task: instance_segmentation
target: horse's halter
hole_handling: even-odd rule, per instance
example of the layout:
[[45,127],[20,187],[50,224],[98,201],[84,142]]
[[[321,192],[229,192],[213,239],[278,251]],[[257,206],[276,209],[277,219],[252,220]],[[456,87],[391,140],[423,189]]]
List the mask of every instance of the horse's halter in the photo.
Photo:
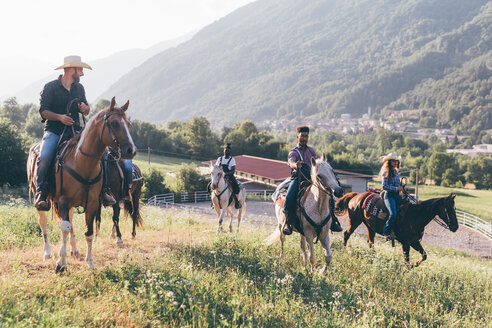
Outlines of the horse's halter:
[[446,215],[446,219],[441,218],[441,217],[439,214],[433,218],[434,221],[444,228],[448,230],[450,230],[450,229],[449,225],[451,224],[451,220],[450,216],[448,212],[446,200],[444,200],[445,204],[444,209],[444,211]]
[[[223,173],[221,169],[217,175],[217,184],[215,188],[212,190],[216,191],[216,187],[217,189],[220,182],[221,176],[222,178],[222,173]],[[212,185],[213,186],[214,186],[213,182]]]
[[[118,148],[111,148],[115,149],[118,156],[115,160],[118,161],[121,157],[120,144],[115,135],[108,120],[108,118],[112,115],[117,115],[123,117],[123,115],[119,113],[113,112],[104,115],[104,122],[103,127],[100,138],[102,142],[104,136],[104,132],[107,125],[108,131],[113,142],[116,146]],[[92,158],[100,160],[102,160],[102,159],[89,154],[85,152],[79,147],[78,149],[82,155]]]
[[123,119],[123,115],[120,114],[115,112],[110,112],[108,115],[107,112],[104,116],[104,123],[103,128],[101,134],[101,140],[103,140],[104,135],[104,131],[107,125],[108,131],[113,142],[116,146],[116,153],[117,151],[118,155],[117,161],[118,160],[122,157],[121,156],[120,144],[115,135],[110,123],[109,124],[108,118],[112,115],[117,115],[122,117]]
[[[314,181],[312,181],[306,177],[301,173],[303,172],[299,170],[299,171],[303,176],[305,179],[309,181],[312,185],[316,187],[321,191],[331,196],[333,196],[333,192],[331,187],[327,188],[324,184],[319,174],[316,174],[316,180]],[[334,175],[336,180],[338,184],[339,187],[340,185],[340,183],[336,175]],[[315,170],[319,171],[318,169]]]

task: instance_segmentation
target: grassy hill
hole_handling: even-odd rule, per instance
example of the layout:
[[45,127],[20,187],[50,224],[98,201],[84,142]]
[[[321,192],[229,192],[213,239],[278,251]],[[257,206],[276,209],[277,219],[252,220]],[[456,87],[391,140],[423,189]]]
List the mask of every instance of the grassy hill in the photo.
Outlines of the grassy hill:
[[[301,264],[298,238],[287,238],[286,260],[277,259],[279,246],[265,247],[260,242],[271,229],[244,224],[239,234],[215,234],[215,224],[187,213],[144,208],[145,230],[138,230],[136,240],[130,240],[129,223],[122,225],[125,247],[119,248],[107,238],[111,227],[110,211],[103,212],[102,236],[94,246],[94,258],[97,270],[86,270],[84,261],[69,258],[69,272],[59,277],[54,274],[54,259],[43,263],[40,233],[33,210],[18,204],[0,205],[0,326],[93,326],[212,327],[216,326],[271,327],[409,327],[476,327],[489,325],[492,308],[492,263],[457,252],[425,245],[430,259],[418,268],[409,270],[404,266],[400,249],[377,242],[376,249],[368,249],[364,240],[354,237],[347,249],[343,248],[340,234],[335,234],[332,243],[333,261],[326,275],[322,276],[306,271]],[[76,214],[75,223],[79,249],[85,252],[82,217]],[[54,246],[59,242],[59,223],[49,222],[49,238]],[[318,267],[321,262],[322,249],[317,244]]]
[[240,122],[250,118],[257,123],[267,119],[287,118],[299,120],[328,117],[345,112],[361,115],[371,105],[373,113],[393,109],[426,109],[439,125],[447,125],[453,122],[463,124],[462,128],[491,129],[492,119],[482,120],[479,127],[473,118],[482,115],[490,100],[492,53],[492,4],[486,0],[427,0],[393,1],[259,0],[243,7],[201,30],[190,41],[155,56],[120,79],[101,97],[132,100],[131,116],[139,119],[162,122],[187,119],[203,114],[214,124]]
[[448,188],[436,186],[419,186],[420,199],[422,200],[439,197],[443,197],[449,195],[450,193],[454,193],[458,196],[455,199],[456,208],[476,215],[492,224],[492,202],[490,201],[492,198],[492,190],[473,190],[457,188]]
[[151,154],[150,163],[149,166],[148,155],[141,152],[139,152],[133,160],[141,169],[142,173],[146,173],[150,168],[155,169],[159,171],[163,174],[170,173],[176,173],[179,169],[182,164],[194,164],[198,166],[204,165],[199,161],[183,158],[166,156]]

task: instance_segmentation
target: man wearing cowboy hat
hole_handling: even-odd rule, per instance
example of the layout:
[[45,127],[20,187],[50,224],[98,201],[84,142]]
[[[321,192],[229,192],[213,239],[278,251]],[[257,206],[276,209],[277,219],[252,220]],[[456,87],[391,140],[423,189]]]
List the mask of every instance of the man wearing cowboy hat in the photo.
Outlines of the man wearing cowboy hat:
[[[300,126],[296,128],[298,143],[298,145],[289,152],[288,159],[288,163],[291,169],[291,181],[288,188],[283,210],[285,217],[285,221],[283,229],[283,232],[286,236],[292,234],[293,228],[297,215],[295,214],[297,210],[296,201],[300,182],[307,179],[311,174],[311,158],[317,159],[316,152],[312,147],[306,146],[309,139],[309,126]],[[342,229],[338,220],[334,214],[334,202],[332,198],[330,198],[330,212],[332,215],[332,223],[330,229],[335,232],[340,232],[344,229]]]
[[[81,61],[81,56],[69,56],[64,58],[64,64],[54,70],[63,69],[64,74],[45,85],[41,94],[39,111],[42,118],[42,122],[45,122],[44,134],[41,143],[38,163],[36,184],[35,207],[39,210],[49,210],[49,205],[46,199],[48,191],[47,180],[48,171],[55,155],[57,145],[65,126],[74,126],[78,128],[79,124],[79,112],[86,116],[91,112],[86,98],[84,88],[80,83],[80,77],[84,75],[83,70],[85,68],[92,70],[91,66]],[[115,200],[105,194],[103,201],[115,203]]]
[[390,240],[396,239],[393,230],[393,226],[398,214],[397,211],[397,203],[401,201],[402,199],[399,193],[403,189],[400,183],[399,171],[401,156],[397,156],[395,153],[390,153],[383,157],[383,164],[380,171],[380,175],[382,176],[382,189],[384,190],[383,197],[385,205],[389,212],[389,215],[383,229],[383,235]]

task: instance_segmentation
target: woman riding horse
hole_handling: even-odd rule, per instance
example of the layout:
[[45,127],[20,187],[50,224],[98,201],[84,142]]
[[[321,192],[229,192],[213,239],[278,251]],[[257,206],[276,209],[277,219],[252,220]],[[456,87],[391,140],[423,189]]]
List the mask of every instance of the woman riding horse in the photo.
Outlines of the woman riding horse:
[[394,153],[390,153],[383,157],[383,164],[380,171],[380,175],[382,176],[382,189],[384,190],[383,195],[384,202],[389,212],[389,216],[385,224],[383,231],[383,235],[389,240],[395,240],[395,235],[392,229],[398,215],[397,208],[397,204],[403,200],[399,194],[402,189],[400,182],[399,171],[401,156],[398,156]]

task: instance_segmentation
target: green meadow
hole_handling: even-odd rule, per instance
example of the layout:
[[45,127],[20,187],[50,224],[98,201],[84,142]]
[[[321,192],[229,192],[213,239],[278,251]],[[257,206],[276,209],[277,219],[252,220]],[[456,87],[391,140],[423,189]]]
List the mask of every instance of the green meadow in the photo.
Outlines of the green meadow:
[[[120,249],[108,236],[111,228],[111,212],[104,209],[101,234],[94,246],[95,271],[87,269],[84,261],[69,257],[68,272],[61,275],[54,274],[60,235],[58,223],[49,221],[49,235],[54,259],[42,261],[41,235],[34,210],[19,199],[3,197],[0,207],[0,327],[60,326],[87,327],[127,326],[132,327],[490,327],[492,308],[492,262],[455,251],[425,245],[429,258],[419,267],[410,270],[404,265],[400,247],[393,248],[387,243],[377,241],[375,249],[369,249],[364,239],[355,235],[344,249],[340,234],[332,234],[331,248],[334,258],[325,275],[314,273],[303,267],[297,236],[287,238],[285,259],[278,259],[279,244],[265,247],[261,241],[273,230],[272,226],[256,226],[243,224],[238,234],[216,233],[216,222],[194,213],[143,207],[145,229],[139,229],[135,240],[130,239],[130,221],[121,222],[124,244]],[[74,218],[79,250],[85,254],[84,225],[82,214]],[[322,248],[316,244],[318,269],[322,264]],[[412,251],[411,261],[420,257]]]

